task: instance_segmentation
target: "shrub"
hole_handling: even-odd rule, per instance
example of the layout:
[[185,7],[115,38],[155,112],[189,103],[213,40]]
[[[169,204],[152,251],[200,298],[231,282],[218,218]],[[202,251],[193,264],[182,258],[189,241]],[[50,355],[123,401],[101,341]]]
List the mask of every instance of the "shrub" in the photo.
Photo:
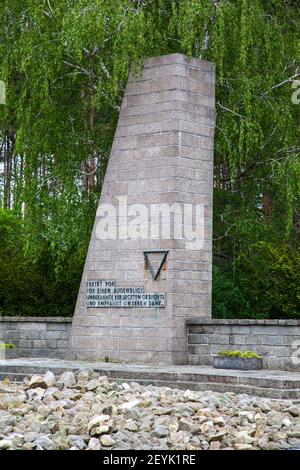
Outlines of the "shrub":
[[244,351],[236,350],[232,351],[230,350],[226,350],[224,351],[220,351],[218,354],[218,356],[223,357],[231,357],[250,358],[255,358],[260,359],[261,357],[260,355],[252,351]]
[[15,349],[16,347],[16,345],[11,343],[0,343],[0,348],[3,349]]

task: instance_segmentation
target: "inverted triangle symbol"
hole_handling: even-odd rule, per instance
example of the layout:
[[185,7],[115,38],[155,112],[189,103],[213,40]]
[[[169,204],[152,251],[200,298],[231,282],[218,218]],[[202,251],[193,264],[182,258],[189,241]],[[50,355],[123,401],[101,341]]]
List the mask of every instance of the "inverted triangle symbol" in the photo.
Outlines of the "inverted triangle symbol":
[[[144,257],[147,265],[151,273],[153,280],[157,279],[163,266],[168,254],[169,250],[153,250],[149,251],[144,251]],[[152,254],[160,254],[162,255],[160,264],[159,265],[158,269],[155,269],[150,260],[148,256]]]

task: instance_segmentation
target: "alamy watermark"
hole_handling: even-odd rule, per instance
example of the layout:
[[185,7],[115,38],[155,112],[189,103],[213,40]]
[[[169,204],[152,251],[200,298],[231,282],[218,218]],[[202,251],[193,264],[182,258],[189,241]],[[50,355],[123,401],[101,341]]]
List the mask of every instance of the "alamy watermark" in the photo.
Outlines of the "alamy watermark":
[[292,97],[291,99],[293,104],[297,105],[300,104],[300,80],[294,80],[292,83],[292,89],[296,90],[292,93]]
[[118,239],[123,240],[140,240],[163,239],[184,240],[186,250],[199,250],[204,248],[204,204],[198,204],[176,203],[170,204],[166,203],[156,204],[128,204],[127,196],[119,196],[117,205],[106,203],[100,204],[97,210],[98,221],[96,227],[96,235],[98,239],[105,240],[114,240]]
[[1,79],[0,82],[0,105],[2,104],[6,104],[6,88],[5,84]]
[[292,349],[294,350],[292,354],[292,361],[293,365],[297,365],[296,366],[300,364],[300,340],[295,340],[292,344]]
[[0,341],[0,360],[5,360],[6,356],[6,344],[2,341]]

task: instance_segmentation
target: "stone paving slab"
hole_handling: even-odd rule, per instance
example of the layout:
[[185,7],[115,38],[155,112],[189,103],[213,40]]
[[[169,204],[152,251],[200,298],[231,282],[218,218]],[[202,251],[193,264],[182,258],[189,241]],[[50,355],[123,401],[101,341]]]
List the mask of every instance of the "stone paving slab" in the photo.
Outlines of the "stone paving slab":
[[197,375],[202,374],[218,376],[247,377],[259,379],[267,378],[276,380],[283,380],[300,381],[300,372],[296,371],[268,370],[255,370],[251,371],[220,369],[215,369],[211,366],[181,365],[150,365],[114,363],[109,363],[97,361],[73,361],[48,358],[16,358],[10,359],[0,360],[0,370],[4,367],[39,367],[48,369],[53,368],[76,369],[91,368],[95,370],[118,371],[143,372],[151,373],[152,372],[158,373],[193,374]]
[[245,371],[214,369],[209,366],[171,365],[165,366],[96,362],[74,361],[51,359],[33,359],[26,358],[22,359],[9,359],[0,361],[0,379],[6,376],[17,381],[29,375],[45,373],[47,370],[51,370],[58,375],[67,369],[75,371],[80,369],[89,368],[96,370],[102,375],[106,375],[112,379],[136,381],[141,383],[197,390],[210,390],[223,392],[228,391],[272,398],[300,399],[300,372],[272,370],[252,371]]

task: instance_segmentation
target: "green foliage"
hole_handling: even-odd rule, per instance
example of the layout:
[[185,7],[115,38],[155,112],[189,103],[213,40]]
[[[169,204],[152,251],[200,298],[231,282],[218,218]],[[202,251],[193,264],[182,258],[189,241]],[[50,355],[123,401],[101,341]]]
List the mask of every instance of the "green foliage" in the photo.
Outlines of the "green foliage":
[[[6,83],[7,104],[0,107],[0,175],[0,204],[3,208],[0,214],[0,312],[4,314],[55,315],[71,315],[73,310],[96,207],[114,134],[119,110],[131,63],[140,67],[144,57],[177,52],[213,61],[216,65],[216,107],[214,221],[214,274],[213,303],[214,315],[226,318],[233,317],[299,317],[299,225],[295,220],[300,211],[299,107],[292,104],[291,77],[299,77],[299,2],[272,0],[155,0],[145,1],[119,0],[52,0],[38,2],[34,0],[2,0],[0,12],[0,79]],[[270,195],[271,206],[268,215],[263,203],[264,195]]]
[[16,345],[12,343],[0,343],[0,348],[3,349],[15,349],[16,347]]
[[213,312],[215,317],[220,318],[246,318],[251,316],[251,312],[249,303],[238,286],[223,272],[215,265],[213,273]]
[[231,357],[250,358],[255,358],[260,359],[261,357],[260,355],[254,352],[250,351],[244,351],[236,350],[232,351],[230,350],[226,350],[224,351],[220,351],[218,354],[218,356],[223,357]]
[[263,241],[250,246],[246,253],[241,253],[237,262],[240,274],[240,282],[245,293],[246,291],[254,315],[262,312],[266,318],[288,318],[292,319],[299,318],[300,306],[300,247],[296,250],[287,245],[283,245],[278,247]]
[[78,243],[69,244],[62,258],[62,251],[59,252],[61,259],[59,265],[48,240],[44,240],[39,244],[40,252],[33,255],[25,249],[27,242],[24,227],[18,218],[14,217],[12,212],[0,210],[0,270],[1,274],[0,291],[0,315],[27,315],[40,316],[63,315],[72,315],[81,275],[81,269],[85,255],[85,249]]

